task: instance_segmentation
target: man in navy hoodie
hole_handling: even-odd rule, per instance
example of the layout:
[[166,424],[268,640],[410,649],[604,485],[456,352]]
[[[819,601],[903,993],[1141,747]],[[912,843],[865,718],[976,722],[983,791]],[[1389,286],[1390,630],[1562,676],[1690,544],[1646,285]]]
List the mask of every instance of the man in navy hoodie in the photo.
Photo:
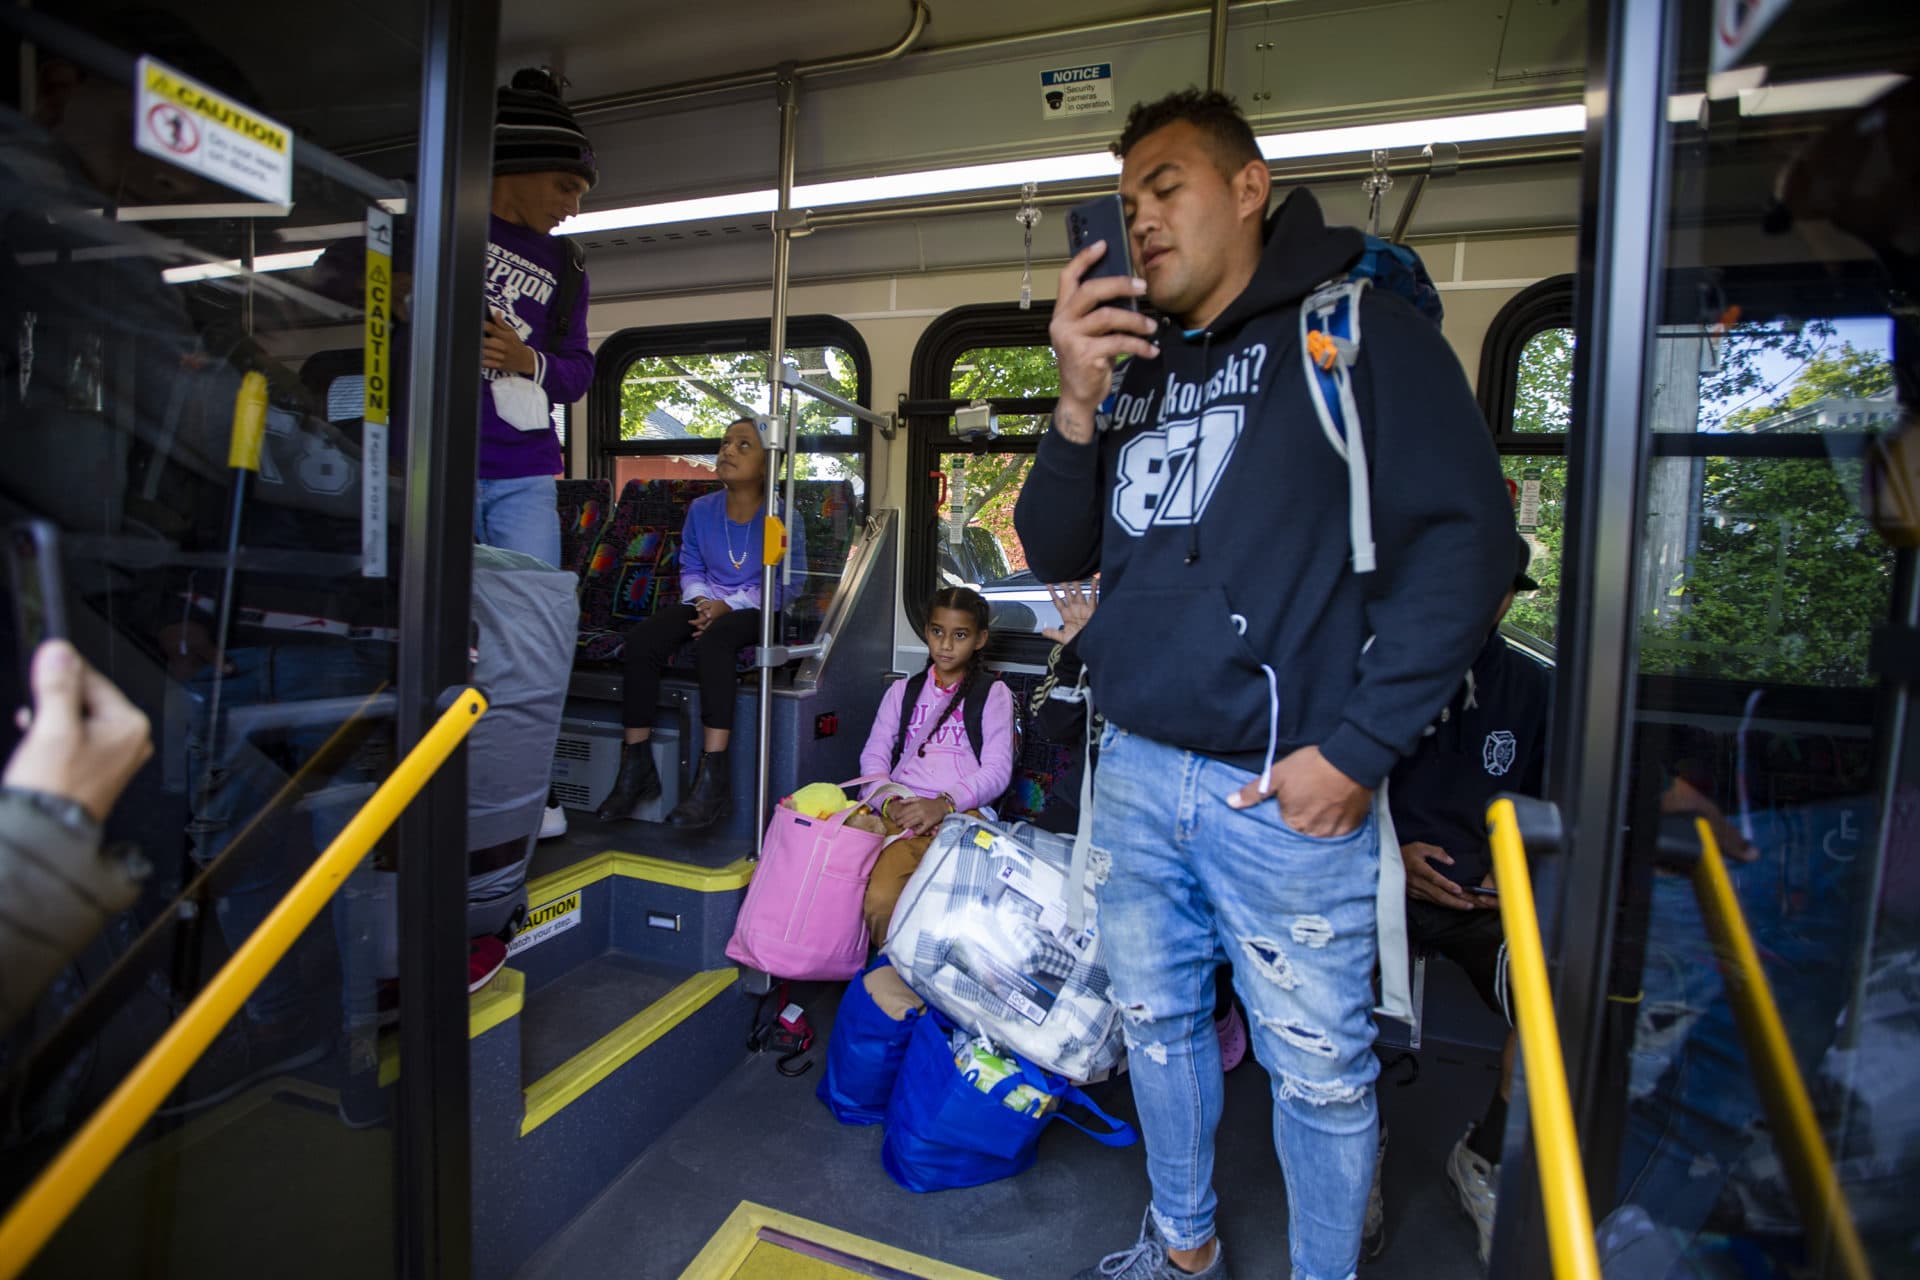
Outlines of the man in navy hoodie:
[[[1482,643],[1508,583],[1513,520],[1491,441],[1456,359],[1433,325],[1397,297],[1365,293],[1354,387],[1367,455],[1377,568],[1359,574],[1350,561],[1349,464],[1323,431],[1305,380],[1299,304],[1323,282],[1344,277],[1364,249],[1357,230],[1326,227],[1312,195],[1299,189],[1269,218],[1270,174],[1231,98],[1191,91],[1135,108],[1117,145],[1136,278],[1085,279],[1107,246],[1091,245],[1062,271],[1051,327],[1062,392],[1015,516],[1030,565],[1048,582],[1102,575],[1102,606],[1078,640],[1105,728],[1095,797],[1093,865],[1113,996],[1123,1009],[1153,1196],[1138,1243],[1084,1274],[1137,1279],[1226,1274],[1216,1230],[1211,1150],[1223,1103],[1210,980],[1218,962],[1233,960],[1257,1055],[1273,1079],[1275,1140],[1286,1183],[1295,1280],[1339,1280],[1354,1275],[1377,1138],[1371,983],[1381,934],[1399,936],[1405,904],[1398,852],[1383,849],[1376,791],[1455,689]],[[1142,294],[1162,319],[1123,306]],[[1114,360],[1131,356],[1114,389]]]

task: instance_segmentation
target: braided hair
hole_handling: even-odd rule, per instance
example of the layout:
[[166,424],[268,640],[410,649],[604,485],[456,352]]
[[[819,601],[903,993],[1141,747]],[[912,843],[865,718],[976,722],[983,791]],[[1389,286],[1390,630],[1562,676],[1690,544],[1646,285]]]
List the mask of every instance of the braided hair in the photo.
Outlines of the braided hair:
[[[930,600],[927,611],[929,618],[935,610],[948,609],[966,614],[979,632],[989,629],[990,611],[988,603],[978,592],[966,587],[947,587],[936,592]],[[954,686],[939,713],[929,718],[927,729],[921,739],[918,754],[922,755],[941,727],[964,707],[966,698],[981,672],[980,652],[975,651],[962,677]],[[909,732],[910,708],[903,708],[892,758],[897,762],[903,754]]]

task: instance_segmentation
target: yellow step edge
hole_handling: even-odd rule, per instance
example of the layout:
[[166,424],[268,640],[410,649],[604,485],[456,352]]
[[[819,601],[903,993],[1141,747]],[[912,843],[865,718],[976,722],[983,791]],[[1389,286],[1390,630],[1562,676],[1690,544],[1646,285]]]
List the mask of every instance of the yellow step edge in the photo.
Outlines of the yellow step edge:
[[[475,1039],[521,1013],[525,1002],[526,979],[522,971],[504,967],[487,987],[469,997],[469,1040]],[[380,1036],[378,1085],[385,1087],[395,1082],[399,1075],[399,1035],[389,1032]]]
[[535,904],[551,901],[610,877],[630,878],[706,893],[728,892],[744,888],[750,881],[755,863],[743,857],[723,867],[707,868],[616,850],[608,850],[527,882],[528,901]]
[[[928,1258],[749,1201],[741,1201],[680,1276],[679,1280],[743,1280],[750,1276],[795,1275],[799,1256],[760,1239],[759,1232],[764,1227],[824,1246],[857,1259],[880,1264],[923,1280],[996,1280],[992,1276]],[[828,1262],[813,1260],[812,1275],[859,1274]]]
[[529,1085],[524,1090],[525,1110],[520,1132],[525,1137],[733,985],[740,973],[732,966],[694,974],[627,1021]]

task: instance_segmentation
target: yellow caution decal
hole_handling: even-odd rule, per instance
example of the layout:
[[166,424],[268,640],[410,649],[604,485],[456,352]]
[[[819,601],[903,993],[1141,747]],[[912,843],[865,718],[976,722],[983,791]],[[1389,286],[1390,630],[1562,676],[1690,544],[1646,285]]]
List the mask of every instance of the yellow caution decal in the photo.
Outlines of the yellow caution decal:
[[582,895],[578,889],[566,896],[531,908],[509,947],[509,955],[516,955],[578,925],[582,918]]
[[285,127],[215,93],[208,88],[151,59],[144,61],[144,86],[149,94],[175,104],[185,111],[215,127],[240,135],[273,152],[283,154],[289,152],[291,139]]
[[364,365],[365,389],[364,421],[384,426],[390,422],[391,317],[394,302],[391,252],[393,241],[392,215],[377,206],[369,207],[365,271]]

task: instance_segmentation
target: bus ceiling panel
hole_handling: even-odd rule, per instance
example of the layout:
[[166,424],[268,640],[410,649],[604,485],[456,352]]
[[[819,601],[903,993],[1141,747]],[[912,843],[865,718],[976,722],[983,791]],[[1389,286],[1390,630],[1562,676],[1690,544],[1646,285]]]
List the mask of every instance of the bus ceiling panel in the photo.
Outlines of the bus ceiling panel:
[[[1578,220],[1580,195],[1578,163],[1571,160],[1556,164],[1483,170],[1429,183],[1410,229],[1412,238],[1571,228]],[[1316,184],[1313,189],[1321,202],[1328,222],[1365,226],[1368,198],[1355,182],[1336,185]],[[1451,278],[1453,266],[1450,260],[1427,264],[1438,281]]]
[[[595,297],[654,295],[732,287],[765,287],[771,263],[768,224],[763,216],[595,233],[581,238],[590,258]],[[1006,265],[1017,273],[1022,251],[1021,231],[1006,211],[877,220],[850,227],[830,227],[795,240],[792,279],[802,281]],[[1561,229],[1574,222],[1577,211],[1577,172],[1571,164],[1469,174],[1434,185],[1414,228],[1417,238]],[[1052,213],[1036,229],[1034,248],[1040,293],[1051,293],[1049,278],[1065,258],[1064,219]],[[1354,182],[1314,186],[1332,221],[1355,223],[1365,218],[1364,198]],[[1433,257],[1428,266],[1442,282],[1453,278],[1452,251]],[[1498,276],[1537,275],[1530,261],[1521,269],[1498,269]]]
[[[971,54],[916,53],[849,75],[802,81],[798,170],[803,183],[1103,150],[1120,131],[1128,104],[1197,83],[1206,68],[1206,24],[1198,17],[1037,49],[1018,44]],[[1274,8],[1272,21],[1255,21],[1257,9],[1236,8],[1229,31],[1226,84],[1263,132],[1306,130],[1381,120],[1421,118],[1567,101],[1578,91],[1574,74],[1500,75],[1504,0],[1410,0],[1332,5],[1303,0]],[[603,180],[588,203],[593,210],[769,187],[773,184],[776,143],[770,88],[588,121],[601,161]],[[1070,117],[1049,116],[1039,75],[1064,64],[1112,66],[1113,111]],[[1578,5],[1550,6],[1576,32]],[[948,0],[932,0],[938,32]]]
[[[531,59],[563,67],[575,97],[590,100],[656,85],[737,76],[790,62],[805,63],[835,59],[854,51],[886,46],[900,34],[908,5],[901,0],[845,0],[800,8],[786,0],[728,0],[725,22],[713,21],[710,4],[652,3],[641,14],[597,0],[505,0],[500,65],[520,65]],[[922,49],[1087,24],[1164,15],[1196,7],[1197,0],[1053,0],[1042,6],[1023,0],[931,0],[934,18],[914,47]]]

